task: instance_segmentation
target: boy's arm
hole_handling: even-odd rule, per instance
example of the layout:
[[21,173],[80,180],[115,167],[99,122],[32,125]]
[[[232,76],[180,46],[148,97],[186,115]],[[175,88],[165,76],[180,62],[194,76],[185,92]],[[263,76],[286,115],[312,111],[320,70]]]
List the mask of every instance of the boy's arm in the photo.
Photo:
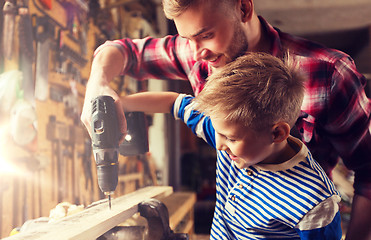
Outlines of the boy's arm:
[[148,113],[170,113],[170,112],[175,101],[179,94],[174,92],[143,92],[125,96],[121,97],[121,101],[123,108],[125,112],[129,112],[138,111]]
[[301,240],[323,239],[340,240],[342,237],[341,218],[338,204],[341,199],[338,195],[334,195],[321,202],[307,213],[300,221],[295,228],[296,231],[299,235]]

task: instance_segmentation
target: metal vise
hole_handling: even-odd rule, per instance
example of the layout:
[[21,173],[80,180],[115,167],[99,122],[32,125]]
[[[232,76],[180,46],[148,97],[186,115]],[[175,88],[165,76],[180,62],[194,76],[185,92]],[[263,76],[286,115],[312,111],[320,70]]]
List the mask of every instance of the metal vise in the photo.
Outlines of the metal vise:
[[167,207],[160,201],[156,199],[150,199],[140,203],[138,206],[138,211],[142,217],[146,218],[148,225],[148,231],[146,232],[144,226],[115,227],[101,236],[96,240],[163,240],[189,240],[188,234],[182,233],[175,233],[170,229],[169,222],[169,215]]

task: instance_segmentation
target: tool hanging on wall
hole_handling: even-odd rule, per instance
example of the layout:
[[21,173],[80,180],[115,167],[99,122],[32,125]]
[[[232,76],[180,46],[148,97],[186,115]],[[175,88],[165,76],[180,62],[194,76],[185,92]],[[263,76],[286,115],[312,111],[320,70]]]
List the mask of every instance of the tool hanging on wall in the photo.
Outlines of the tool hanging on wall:
[[18,99],[22,98],[23,94],[23,92],[21,88],[22,76],[22,72],[18,70],[12,70],[0,74],[0,111],[1,121],[3,121],[7,118],[4,116],[8,116],[10,115],[10,111],[12,107]]
[[19,26],[19,30],[20,36],[19,34],[20,48],[22,53],[23,53],[31,59],[33,59],[34,53],[34,49],[33,42],[34,38],[32,21],[31,18],[29,10],[29,0],[24,0],[22,1],[21,2],[21,6],[19,6],[19,13],[20,17]]
[[70,191],[75,194],[75,184],[73,183],[71,188],[67,188],[68,184],[69,176],[67,173],[69,171],[68,164],[67,160],[73,159],[71,147],[73,143],[71,139],[71,134],[70,127],[66,124],[62,122],[57,121],[56,116],[51,115],[47,124],[46,129],[47,138],[52,144],[52,151],[55,153],[52,168],[53,177],[52,180],[53,181],[52,186],[56,191],[53,198],[55,194],[58,202],[65,201],[69,192]]
[[19,41],[20,47],[19,45],[21,60],[21,68],[23,75],[23,80],[22,84],[24,92],[24,99],[28,101],[32,104],[34,104],[35,85],[34,78],[33,70],[34,54],[34,48],[33,43],[34,39],[33,32],[33,28],[28,6],[29,0],[23,0],[19,9],[19,13],[20,17],[18,26],[19,32]]
[[55,28],[53,23],[50,21],[48,17],[44,16],[45,17],[36,17],[36,33],[37,47],[36,70],[36,76],[35,95],[38,100],[43,101],[47,100],[48,94],[48,82],[49,60],[49,52],[51,45],[52,39],[53,41]]
[[37,118],[36,111],[32,104],[25,100],[19,99],[14,105],[11,110],[10,127],[10,133],[13,140],[17,145],[28,148],[32,148],[31,144],[32,145],[35,140],[37,140]]
[[91,188],[93,185],[93,179],[91,163],[92,147],[90,138],[85,138],[84,143],[84,151],[81,157],[82,157],[84,173],[85,177],[85,189],[88,190],[89,184],[90,183]]
[[47,9],[50,10],[52,9],[52,0],[39,0],[42,6]]
[[2,43],[2,47],[5,58],[9,60],[12,58],[14,50],[13,48],[14,42],[15,22],[15,18],[17,14],[17,9],[16,0],[7,0],[4,5],[3,8],[3,13],[4,17],[3,24],[3,30],[2,37],[3,35]]

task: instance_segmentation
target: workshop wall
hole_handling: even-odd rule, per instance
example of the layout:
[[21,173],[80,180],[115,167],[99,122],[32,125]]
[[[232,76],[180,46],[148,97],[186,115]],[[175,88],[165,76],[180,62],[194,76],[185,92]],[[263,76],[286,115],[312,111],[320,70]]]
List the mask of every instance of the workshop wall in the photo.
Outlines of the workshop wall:
[[[132,37],[143,37],[156,31],[156,18],[151,1],[125,1],[43,0],[18,1],[12,0],[1,0],[0,23],[1,36],[0,61],[0,227],[0,238],[8,236],[13,229],[21,226],[28,220],[43,217],[49,217],[50,211],[62,202],[86,206],[104,197],[97,186],[95,161],[92,155],[90,138],[79,120],[94,49],[106,40],[127,36]],[[146,185],[156,184],[156,177],[148,155],[127,157],[120,156],[120,182],[115,193],[118,196],[135,190]],[[118,78],[111,85],[123,94],[147,88],[146,83],[134,84],[130,79]]]

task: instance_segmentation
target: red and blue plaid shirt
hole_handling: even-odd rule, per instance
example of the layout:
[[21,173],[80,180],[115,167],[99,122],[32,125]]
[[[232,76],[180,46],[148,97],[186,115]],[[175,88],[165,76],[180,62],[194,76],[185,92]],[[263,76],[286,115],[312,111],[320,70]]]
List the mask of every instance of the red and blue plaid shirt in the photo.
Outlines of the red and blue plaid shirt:
[[[271,41],[271,54],[281,58],[286,53],[298,63],[301,69],[308,77],[306,84],[306,92],[301,110],[301,114],[296,124],[297,129],[303,142],[307,145],[315,158],[329,175],[340,157],[348,168],[355,171],[355,192],[371,199],[371,127],[370,122],[371,102],[366,96],[364,89],[367,80],[358,72],[352,59],[346,54],[337,50],[326,48],[318,44],[281,32],[270,25],[260,16],[261,22]],[[188,40],[176,35],[157,39],[149,37],[140,40],[124,39],[113,41],[108,41],[97,49],[97,53],[102,47],[110,45],[118,47],[124,56],[129,60],[127,66],[123,66],[122,73],[128,74],[140,80],[153,78],[158,79],[189,80],[196,96],[202,89],[207,77],[211,73],[211,69],[206,62],[196,62],[193,58],[193,54]]]

